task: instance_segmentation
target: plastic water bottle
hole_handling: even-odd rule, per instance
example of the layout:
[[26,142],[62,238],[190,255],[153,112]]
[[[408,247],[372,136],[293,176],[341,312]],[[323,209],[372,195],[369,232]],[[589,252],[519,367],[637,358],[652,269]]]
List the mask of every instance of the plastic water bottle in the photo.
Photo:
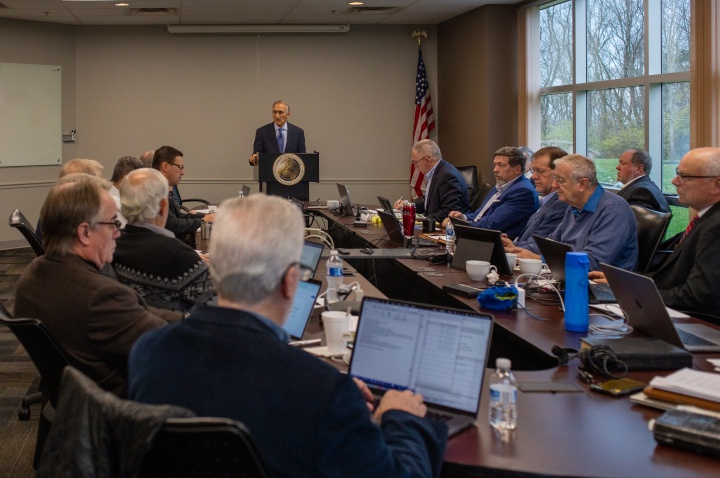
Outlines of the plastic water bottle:
[[327,273],[326,278],[328,285],[327,296],[326,294],[327,303],[337,302],[339,300],[337,291],[343,283],[343,263],[337,250],[332,250],[329,258],[326,264],[327,268]]
[[564,323],[566,331],[587,333],[589,327],[588,273],[589,263],[587,253],[581,252],[566,253],[565,266],[565,275],[566,279],[565,292],[565,310]]
[[491,377],[490,386],[489,424],[498,431],[508,431],[516,428],[517,420],[516,398],[517,396],[517,383],[511,369],[511,363],[510,359],[504,358],[496,358],[496,370]]
[[446,229],[446,250],[449,255],[454,255],[455,249],[455,233],[454,228],[451,222],[448,222]]

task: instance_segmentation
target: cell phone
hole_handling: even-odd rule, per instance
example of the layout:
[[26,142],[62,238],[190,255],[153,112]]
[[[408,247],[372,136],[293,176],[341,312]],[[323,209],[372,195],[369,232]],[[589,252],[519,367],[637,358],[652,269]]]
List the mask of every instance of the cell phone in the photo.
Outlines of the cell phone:
[[467,297],[472,298],[477,297],[478,294],[484,290],[470,286],[462,284],[449,284],[443,286],[443,290],[447,291],[453,294],[459,295],[463,297]]
[[600,393],[618,397],[621,396],[629,395],[642,390],[647,386],[647,384],[639,381],[627,378],[623,378],[621,379],[611,379],[598,384],[594,384],[590,385],[590,390]]
[[364,221],[354,221],[352,225],[354,227],[368,228],[368,223]]

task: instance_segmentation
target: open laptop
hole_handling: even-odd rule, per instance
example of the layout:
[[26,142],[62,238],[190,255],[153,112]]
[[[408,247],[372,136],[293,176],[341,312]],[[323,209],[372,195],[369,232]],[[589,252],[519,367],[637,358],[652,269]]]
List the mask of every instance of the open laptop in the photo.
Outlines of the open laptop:
[[[566,253],[575,251],[570,245],[539,236],[533,235],[535,241],[545,262],[551,270],[553,278],[559,282],[561,291],[564,291],[565,279],[565,259]],[[590,303],[613,303],[617,302],[612,290],[607,284],[601,284],[589,283],[589,299]]]
[[300,340],[304,333],[310,318],[318,296],[322,283],[315,280],[299,281],[293,301],[292,307],[283,328],[290,336],[292,340]]
[[[404,239],[403,228],[400,222],[394,214],[379,210],[378,209],[377,213],[381,220],[389,239],[392,244],[400,246],[404,246],[405,242]],[[438,247],[438,243],[429,240],[427,239],[419,238],[417,243],[418,247]]]
[[478,415],[483,380],[492,336],[493,316],[472,311],[463,311],[428,305],[365,297],[361,307],[349,371],[350,375],[362,379],[377,397],[389,389],[403,390],[409,389],[424,396],[429,416],[447,422],[450,436],[473,425]]
[[303,247],[303,249],[300,261],[302,264],[312,269],[313,271],[313,278],[316,271],[324,249],[324,245],[315,242],[305,241]]
[[340,198],[340,205],[341,211],[343,215],[353,215],[352,206],[351,202],[348,188],[344,185],[340,183],[336,183]]
[[617,303],[624,312],[629,325],[639,332],[693,352],[720,352],[720,330],[701,324],[674,324],[652,278],[601,263],[601,267],[617,299]]
[[483,260],[489,262],[497,267],[498,274],[505,275],[512,275],[513,273],[508,263],[506,254],[502,243],[500,231],[478,228],[467,225],[463,225],[459,222],[453,221],[456,238],[455,254],[452,259],[451,266],[454,269],[465,270],[467,260]]
[[377,196],[377,198],[381,206],[384,211],[390,214],[396,214],[392,203],[386,198],[381,196]]

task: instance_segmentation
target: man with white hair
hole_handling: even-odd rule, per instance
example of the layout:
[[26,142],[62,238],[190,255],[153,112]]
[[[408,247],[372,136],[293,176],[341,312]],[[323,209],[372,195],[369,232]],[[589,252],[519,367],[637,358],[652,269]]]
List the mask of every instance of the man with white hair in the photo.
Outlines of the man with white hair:
[[[557,189],[558,198],[569,205],[561,222],[548,238],[571,245],[575,252],[587,252],[591,271],[600,270],[599,262],[606,263],[629,270],[635,270],[638,258],[637,226],[635,217],[627,202],[615,194],[606,192],[598,182],[595,165],[590,159],[580,155],[574,154],[556,159],[552,187]],[[518,247],[507,239],[503,239],[506,252],[519,254],[517,257],[540,258],[538,245],[533,241],[525,244],[523,248]]]
[[129,172],[120,186],[122,211],[128,222],[117,242],[113,265],[119,280],[137,290],[149,304],[159,308],[186,311],[197,303],[204,303],[213,298],[214,292],[207,265],[193,248],[175,238],[174,234],[165,228],[169,210],[168,181],[159,171],[148,167]]
[[224,417],[241,421],[249,428],[266,462],[276,476],[439,476],[448,428],[444,424],[423,418],[427,410],[422,397],[409,391],[388,391],[374,411],[375,423],[370,415],[372,396],[364,382],[354,380],[311,354],[288,345],[288,336],[282,327],[291,309],[296,289],[302,274],[300,262],[303,243],[303,219],[299,210],[287,201],[274,196],[255,195],[226,201],[219,207],[210,248],[211,273],[218,295],[218,306],[197,306],[185,321],[167,328],[166,333],[148,333],[133,348],[129,362],[130,398],[141,402],[174,404],[188,408],[198,415]]

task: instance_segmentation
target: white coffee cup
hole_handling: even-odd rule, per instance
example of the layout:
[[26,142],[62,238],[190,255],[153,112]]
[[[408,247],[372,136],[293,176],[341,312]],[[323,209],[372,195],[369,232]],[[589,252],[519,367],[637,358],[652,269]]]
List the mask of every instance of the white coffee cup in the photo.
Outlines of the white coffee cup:
[[349,330],[349,326],[350,316],[344,311],[324,311],[321,315],[325,333],[327,347],[330,354],[335,355],[343,354],[346,349],[346,340],[344,336]]
[[517,264],[517,254],[513,253],[506,253],[506,255],[510,269],[512,272],[514,270]]
[[340,205],[340,202],[337,200],[327,200],[327,208],[330,210],[334,210],[339,209]]
[[532,274],[539,275],[544,271],[548,270],[548,266],[539,259],[524,258],[520,258],[518,261],[521,274]]
[[497,271],[497,268],[486,261],[476,260],[467,260],[466,263],[466,271],[472,280],[476,281],[485,280],[487,276],[491,270]]
[[208,210],[212,213],[217,211],[218,207],[217,205],[209,205],[208,208]]

